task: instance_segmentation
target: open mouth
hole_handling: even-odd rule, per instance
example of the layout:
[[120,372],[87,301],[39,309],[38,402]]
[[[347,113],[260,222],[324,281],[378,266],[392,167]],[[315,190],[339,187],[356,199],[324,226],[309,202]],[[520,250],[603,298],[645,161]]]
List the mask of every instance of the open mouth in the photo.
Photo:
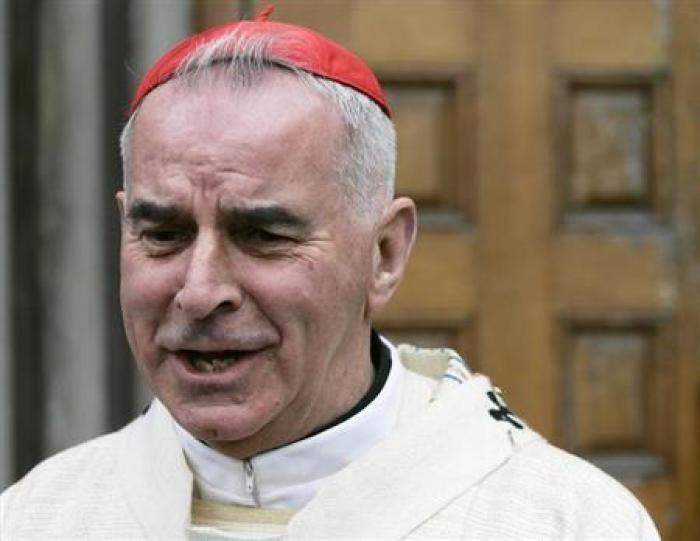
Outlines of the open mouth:
[[180,352],[186,358],[189,363],[196,371],[204,373],[220,372],[233,364],[243,356],[247,352],[230,350],[224,351],[207,352],[186,350]]

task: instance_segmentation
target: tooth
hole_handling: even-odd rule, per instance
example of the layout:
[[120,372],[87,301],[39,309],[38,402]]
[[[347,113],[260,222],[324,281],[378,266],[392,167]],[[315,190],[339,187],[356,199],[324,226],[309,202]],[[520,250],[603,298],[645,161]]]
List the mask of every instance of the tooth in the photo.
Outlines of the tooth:
[[223,370],[238,360],[239,354],[234,352],[221,357],[208,357],[197,355],[193,355],[190,360],[195,369],[201,372],[211,373],[211,372]]
[[205,360],[201,358],[197,358],[194,360],[194,364],[195,368],[199,371],[206,372],[212,372],[214,368],[213,367],[210,363]]

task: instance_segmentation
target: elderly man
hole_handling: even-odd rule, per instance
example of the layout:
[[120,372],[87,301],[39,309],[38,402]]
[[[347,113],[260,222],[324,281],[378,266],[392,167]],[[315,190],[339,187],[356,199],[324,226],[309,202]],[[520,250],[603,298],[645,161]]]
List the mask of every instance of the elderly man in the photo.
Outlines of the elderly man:
[[[393,197],[395,145],[389,107],[373,74],[357,56],[306,28],[267,21],[268,10],[255,21],[229,24],[187,39],[157,61],[138,89],[122,139],[125,185],[117,200],[122,217],[121,294],[126,333],[140,369],[157,398],[146,413],[119,432],[88,442],[47,460],[2,496],[2,538],[208,538],[243,539],[588,537],[657,538],[656,530],[643,508],[624,488],[591,466],[548,445],[509,410],[485,377],[472,374],[454,352],[396,348],[371,330],[372,317],[386,304],[400,281],[416,232],[416,208],[410,199]],[[439,363],[445,370],[440,382],[421,374],[421,369]]]

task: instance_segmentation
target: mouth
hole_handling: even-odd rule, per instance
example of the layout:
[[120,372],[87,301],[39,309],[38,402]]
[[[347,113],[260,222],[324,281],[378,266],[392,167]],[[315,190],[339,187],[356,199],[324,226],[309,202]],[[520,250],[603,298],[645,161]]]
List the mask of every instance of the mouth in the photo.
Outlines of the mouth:
[[228,350],[218,351],[208,351],[182,350],[178,352],[189,364],[196,371],[202,373],[208,373],[221,372],[233,365],[246,355],[252,353],[251,351]]

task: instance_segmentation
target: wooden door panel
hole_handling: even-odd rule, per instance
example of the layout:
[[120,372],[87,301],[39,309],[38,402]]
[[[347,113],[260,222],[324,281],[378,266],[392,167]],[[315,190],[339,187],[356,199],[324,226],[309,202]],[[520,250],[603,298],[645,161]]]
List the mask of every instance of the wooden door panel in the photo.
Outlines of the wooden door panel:
[[391,69],[377,71],[391,105],[397,133],[397,194],[412,197],[420,208],[422,229],[446,228],[462,230],[476,219],[476,199],[477,190],[475,174],[476,111],[474,76],[465,65],[443,65],[428,67],[423,65],[394,63]]
[[392,83],[388,85],[387,92],[395,119],[397,135],[397,192],[426,205],[443,206],[452,202],[450,196],[454,194],[456,167],[456,153],[452,150],[456,136],[454,95],[449,85],[404,82],[403,84]]
[[652,198],[649,167],[650,163],[645,159],[650,142],[651,123],[649,97],[642,92],[614,87],[581,90],[572,95],[571,134],[571,168],[567,203],[570,207],[583,209],[598,205],[644,207]]
[[644,416],[645,405],[649,400],[646,393],[650,376],[648,366],[652,357],[653,341],[646,333],[633,330],[624,330],[613,333],[606,331],[582,333],[571,341],[571,350],[568,356],[570,387],[569,395],[572,402],[571,422],[566,425],[570,432],[568,446],[578,450],[637,449],[646,445],[648,419]]
[[555,62],[559,65],[613,69],[637,67],[657,67],[668,63],[670,39],[672,35],[670,3],[636,0],[608,0],[604,1],[566,0],[559,2],[550,2],[549,14],[552,18],[552,37]]
[[644,314],[652,318],[664,317],[671,313],[676,296],[675,281],[675,268],[667,234],[630,235],[596,232],[591,234],[575,233],[563,233],[553,245],[554,267],[556,282],[553,298],[559,311],[569,316],[589,316],[593,314]]
[[427,65],[456,64],[470,63],[475,57],[476,45],[474,26],[476,21],[474,4],[469,2],[456,2],[452,0],[436,0],[428,2],[408,2],[400,0],[366,1],[354,1],[355,9],[353,24],[356,35],[357,52],[373,65],[379,68],[396,64],[423,64]]
[[[625,472],[632,478],[656,476],[668,473],[675,449],[676,426],[668,420],[674,416],[674,351],[671,346],[670,325],[641,320],[635,323],[624,320],[610,318],[585,322],[577,321],[562,327],[562,379],[560,383],[560,403],[561,415],[560,438],[563,445],[594,460],[611,461],[634,458],[641,469],[636,472],[631,460],[625,467]],[[646,462],[639,461],[644,455]]]
[[[574,223],[582,211],[598,211],[592,223],[613,219],[619,224],[626,220],[636,229],[642,221],[662,224],[667,222],[671,211],[672,183],[672,146],[670,94],[670,82],[664,67],[638,69],[633,66],[613,70],[606,68],[574,71],[567,65],[559,75],[556,99],[558,131],[554,149],[558,163],[558,188],[563,219]],[[607,210],[624,210],[624,213],[600,213]]]

